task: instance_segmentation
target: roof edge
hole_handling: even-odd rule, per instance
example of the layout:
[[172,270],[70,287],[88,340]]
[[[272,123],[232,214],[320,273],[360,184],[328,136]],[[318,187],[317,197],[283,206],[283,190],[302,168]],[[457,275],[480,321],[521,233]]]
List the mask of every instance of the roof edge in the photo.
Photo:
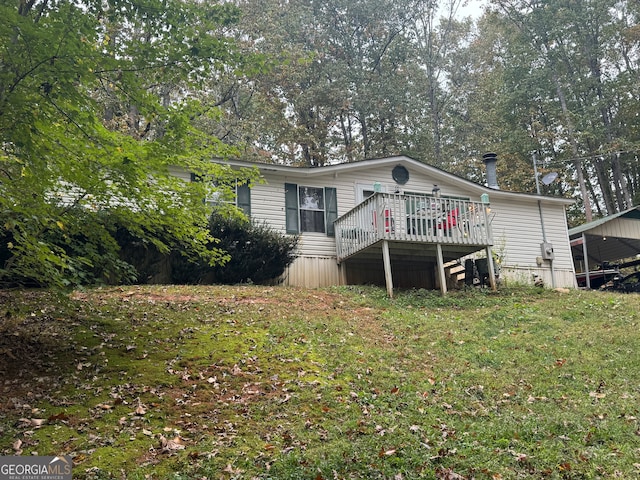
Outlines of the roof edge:
[[608,222],[624,216],[628,214],[633,211],[640,211],[640,206],[634,206],[630,208],[621,212],[618,212],[614,214],[608,215],[599,219],[586,223],[573,228],[569,229],[569,236],[578,234],[583,233],[591,229],[602,225]]
[[454,174],[404,155],[361,160],[355,162],[343,163],[318,167],[309,167],[305,166],[299,167],[287,165],[272,164],[233,159],[234,160],[213,160],[223,162],[233,166],[250,168],[255,167],[262,171],[267,171],[287,173],[293,172],[302,173],[311,176],[320,175],[335,172],[352,170],[369,166],[377,166],[404,162],[428,171],[441,178],[446,178],[452,181],[463,183],[469,188],[473,189],[480,194],[485,193],[502,198],[521,198],[536,199],[542,202],[569,205],[575,204],[576,200],[562,197],[555,197],[490,188]]

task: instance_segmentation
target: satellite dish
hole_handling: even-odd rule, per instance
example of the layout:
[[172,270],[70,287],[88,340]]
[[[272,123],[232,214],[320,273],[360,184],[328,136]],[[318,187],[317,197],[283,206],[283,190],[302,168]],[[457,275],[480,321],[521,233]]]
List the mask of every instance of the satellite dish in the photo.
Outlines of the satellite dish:
[[544,185],[549,185],[558,177],[558,173],[556,172],[551,172],[547,174],[546,174],[541,180]]

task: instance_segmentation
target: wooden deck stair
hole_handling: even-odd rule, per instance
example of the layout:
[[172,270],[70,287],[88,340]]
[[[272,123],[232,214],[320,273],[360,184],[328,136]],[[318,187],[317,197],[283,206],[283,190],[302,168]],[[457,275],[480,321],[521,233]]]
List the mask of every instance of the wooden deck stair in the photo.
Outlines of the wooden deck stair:
[[458,288],[464,283],[465,279],[465,269],[463,264],[461,264],[459,260],[454,260],[444,264],[445,273],[448,279],[447,283],[449,288]]

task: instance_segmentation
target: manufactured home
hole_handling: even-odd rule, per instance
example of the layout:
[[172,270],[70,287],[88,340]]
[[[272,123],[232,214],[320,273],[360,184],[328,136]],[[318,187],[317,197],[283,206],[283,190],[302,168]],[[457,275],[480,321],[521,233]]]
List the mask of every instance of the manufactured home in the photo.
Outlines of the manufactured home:
[[300,235],[297,257],[281,280],[287,285],[314,287],[347,284],[385,284],[391,295],[394,287],[439,289],[443,292],[469,281],[471,266],[488,273],[481,279],[494,286],[496,277],[487,272],[497,273],[501,281],[540,282],[553,287],[575,287],[575,276],[564,209],[573,202],[567,199],[511,192],[500,190],[495,177],[495,155],[487,161],[489,186],[480,185],[405,156],[399,156],[319,167],[300,167],[232,161],[227,162],[234,168],[257,167],[264,182],[238,192],[243,208],[253,220],[266,223],[283,234]]

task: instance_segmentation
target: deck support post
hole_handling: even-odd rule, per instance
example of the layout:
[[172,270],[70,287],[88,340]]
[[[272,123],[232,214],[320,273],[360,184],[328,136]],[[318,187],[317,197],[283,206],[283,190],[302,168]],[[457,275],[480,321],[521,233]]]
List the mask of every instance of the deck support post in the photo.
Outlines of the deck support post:
[[440,243],[436,243],[437,261],[437,266],[441,293],[443,296],[446,295],[447,291],[446,278],[445,274],[443,256],[442,247]]
[[390,253],[389,249],[389,245],[387,240],[383,240],[382,246],[383,260],[384,269],[387,292],[390,298],[393,298],[393,281],[391,269]]
[[493,259],[491,246],[490,245],[486,247],[487,267],[489,272],[489,283],[492,291],[496,291],[497,289],[496,281],[495,276],[495,272]]

